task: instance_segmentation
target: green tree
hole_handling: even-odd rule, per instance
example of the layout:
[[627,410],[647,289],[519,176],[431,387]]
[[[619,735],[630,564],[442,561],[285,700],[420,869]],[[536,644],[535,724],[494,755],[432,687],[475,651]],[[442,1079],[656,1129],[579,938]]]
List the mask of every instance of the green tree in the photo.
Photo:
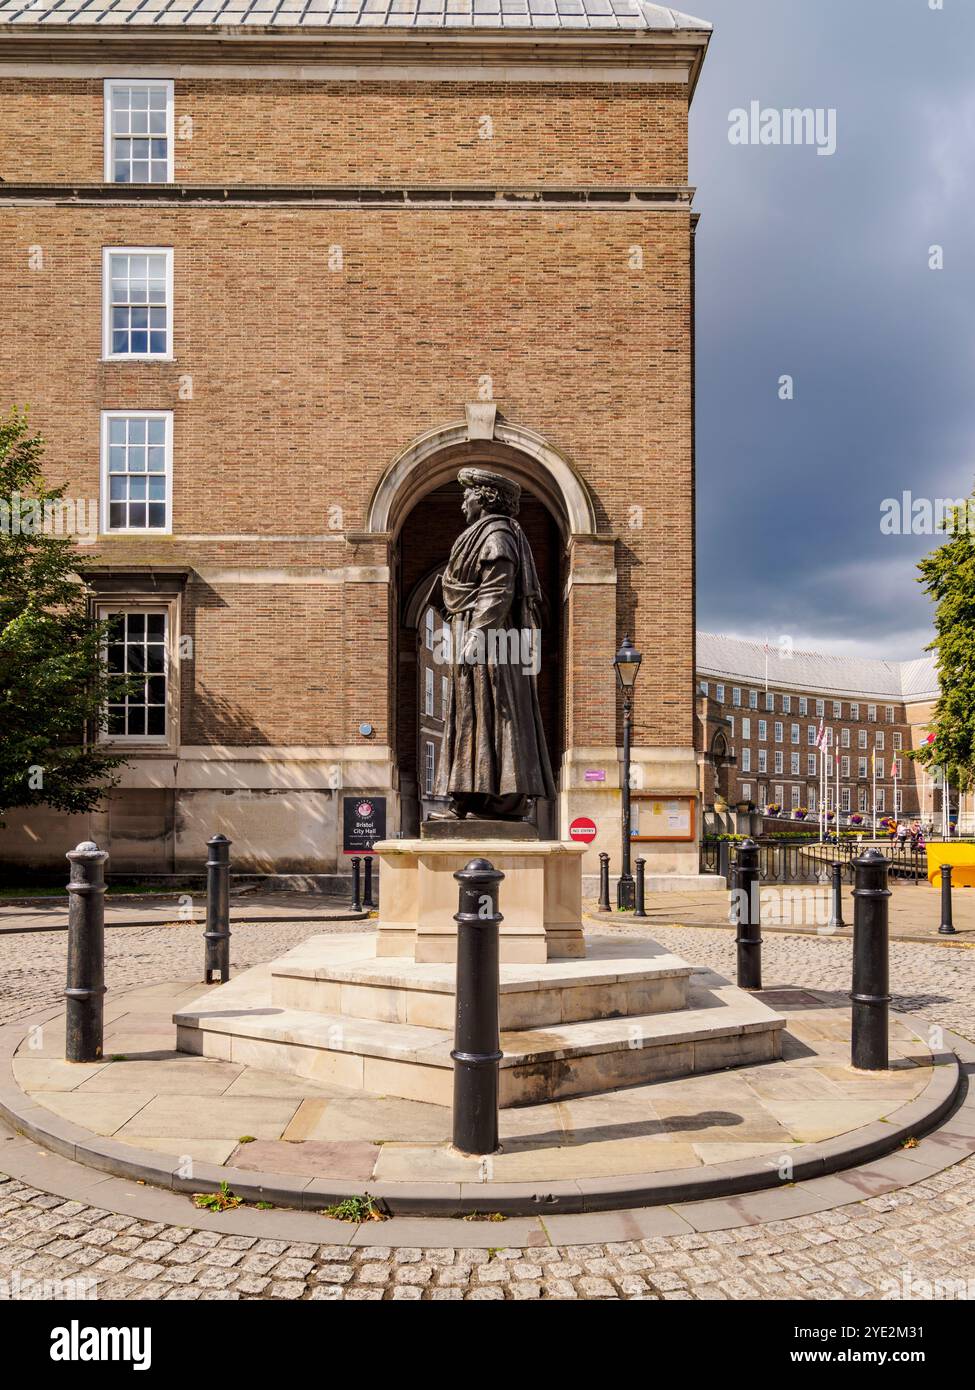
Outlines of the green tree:
[[119,698],[125,687],[106,672],[102,656],[106,625],[96,622],[89,612],[89,593],[77,573],[78,557],[74,540],[57,530],[64,525],[64,488],[47,488],[42,475],[43,439],[30,431],[27,414],[16,409],[0,421],[0,811],[44,803],[67,813],[90,810],[115,780],[110,773],[125,760],[108,754],[92,737],[105,725],[105,709],[110,695]]
[[935,603],[935,638],[927,650],[935,651],[940,693],[934,708],[932,724],[933,739],[909,755],[922,764],[945,769],[952,787],[969,791],[975,783],[975,538],[971,524],[975,515],[975,495],[964,504],[948,511],[942,528],[949,538],[919,563],[920,581]]

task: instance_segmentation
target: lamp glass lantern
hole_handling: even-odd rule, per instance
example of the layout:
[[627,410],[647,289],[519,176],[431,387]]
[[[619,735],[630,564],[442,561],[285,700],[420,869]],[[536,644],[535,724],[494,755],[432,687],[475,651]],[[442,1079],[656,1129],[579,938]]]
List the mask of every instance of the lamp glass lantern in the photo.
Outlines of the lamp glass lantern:
[[635,684],[642,660],[642,654],[635,649],[629,637],[625,636],[614,658],[614,665],[621,690],[630,694]]

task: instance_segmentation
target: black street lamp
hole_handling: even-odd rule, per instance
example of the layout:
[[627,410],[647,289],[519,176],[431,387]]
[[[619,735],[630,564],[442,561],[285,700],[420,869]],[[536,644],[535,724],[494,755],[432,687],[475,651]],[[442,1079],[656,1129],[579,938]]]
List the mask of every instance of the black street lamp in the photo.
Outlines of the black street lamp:
[[617,910],[632,910],[635,905],[635,886],[631,871],[631,790],[630,783],[632,704],[633,692],[642,657],[626,635],[613,661],[623,698],[623,773],[622,796],[622,859],[617,891]]

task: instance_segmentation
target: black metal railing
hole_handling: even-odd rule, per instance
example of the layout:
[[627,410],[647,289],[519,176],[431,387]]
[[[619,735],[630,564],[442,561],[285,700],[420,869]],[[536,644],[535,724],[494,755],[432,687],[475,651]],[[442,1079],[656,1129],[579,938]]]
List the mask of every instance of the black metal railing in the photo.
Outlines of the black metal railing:
[[[801,884],[826,883],[830,881],[832,863],[840,863],[843,882],[854,882],[854,862],[863,851],[862,843],[854,839],[820,842],[817,837],[806,840],[758,840],[758,879],[759,883]],[[926,849],[892,843],[877,846],[887,863],[889,876],[900,881],[918,883],[927,879],[928,868]],[[726,844],[729,868],[735,867],[740,841],[708,838],[701,841],[700,868],[702,873],[720,873],[722,861],[722,843]]]

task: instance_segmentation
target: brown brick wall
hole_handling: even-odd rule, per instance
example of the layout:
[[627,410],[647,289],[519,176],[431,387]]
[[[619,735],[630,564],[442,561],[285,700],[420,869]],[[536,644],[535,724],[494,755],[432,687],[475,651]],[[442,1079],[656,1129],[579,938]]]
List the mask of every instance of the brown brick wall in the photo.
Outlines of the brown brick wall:
[[[185,79],[174,83],[175,118],[192,117],[192,138],[175,140],[175,180],[193,184],[417,184],[506,185],[681,184],[687,181],[686,90],[680,86],[423,82],[323,82]],[[0,105],[5,113],[0,172],[5,181],[98,183],[103,179],[103,81],[95,79],[0,78]],[[480,137],[486,115],[494,127],[490,140]]]
[[[843,728],[850,729],[850,748],[834,743],[834,750],[850,759],[850,775],[840,777],[840,787],[851,789],[851,811],[858,811],[858,788],[867,788],[868,808],[872,807],[872,755],[876,731],[884,733],[884,748],[877,751],[884,764],[884,776],[876,778],[878,791],[884,789],[885,814],[893,813],[893,781],[890,764],[895,757],[901,762],[897,788],[903,793],[903,815],[912,816],[919,812],[916,766],[906,753],[913,746],[911,722],[903,702],[875,699],[851,701],[846,693],[824,696],[822,692],[782,691],[773,688],[775,711],[765,711],[765,688],[759,688],[759,709],[747,708],[748,690],[757,688],[745,680],[725,680],[725,701],[719,705],[714,698],[716,680],[699,673],[699,680],[708,679],[711,698],[707,702],[708,719],[705,732],[707,750],[718,726],[715,715],[734,719],[734,731],[725,731],[729,745],[737,755],[738,765],[728,771],[728,789],[732,800],[740,799],[742,784],[751,784],[751,799],[758,804],[758,785],[768,787],[768,801],[773,799],[775,785],[783,785],[787,814],[791,809],[791,786],[798,783],[802,789],[800,805],[808,806],[806,787],[813,786],[819,791],[818,750],[807,743],[807,726],[819,727],[820,716],[815,713],[817,699],[825,699],[825,724],[834,729],[834,740],[841,740]],[[705,805],[713,800],[714,780],[712,771],[705,780]],[[818,770],[813,777],[806,774],[808,754],[816,753]],[[766,749],[768,772],[758,773],[758,751]],[[800,754],[800,772],[797,777],[789,771],[793,752]],[[744,705],[732,705],[732,688],[739,683]],[[747,748],[751,755],[751,772],[742,771],[742,753]],[[841,701],[843,714],[839,720],[832,717],[833,698]],[[867,777],[858,777],[858,759],[867,757]],[[783,753],[783,773],[774,772],[776,750]],[[800,744],[791,743],[791,724],[799,724]],[[758,739],[758,720],[767,722],[767,739]],[[866,729],[868,748],[858,748],[858,732]],[[783,723],[783,741],[775,742],[775,722]],[[808,714],[798,714],[799,699],[805,693]],[[893,734],[902,736],[902,750],[894,753]],[[750,737],[742,736],[742,718],[750,720]],[[782,707],[783,693],[791,699],[791,712],[784,713]],[[877,705],[877,720],[867,719],[869,705]],[[851,719],[851,703],[859,703],[859,719]],[[893,705],[893,722],[885,720],[886,706]],[[830,784],[835,788],[835,770]]]
[[[603,741],[599,701],[612,702],[612,652],[626,627],[647,655],[636,701],[636,743],[692,745],[693,625],[689,215],[680,211],[599,211],[157,208],[0,205],[0,280],[6,312],[0,359],[3,402],[28,402],[49,443],[47,472],[74,496],[97,497],[101,408],[174,409],[174,538],[113,538],[96,549],[102,562],[315,567],[384,563],[383,545],[361,548],[339,541],[185,541],[180,536],[246,533],[300,536],[327,532],[329,506],[341,507],[344,528],[358,529],[383,468],[419,433],[457,419],[487,373],[502,414],[541,433],[569,459],[593,490],[600,529],[616,542],[620,610],[614,622],[608,587],[594,588],[570,656],[574,742]],[[385,676],[387,619],[383,586],[241,586],[210,595],[197,648],[198,678],[207,687],[210,714],[186,699],[184,737],[296,743],[351,739],[364,716],[386,737],[385,711],[375,699],[363,714],[362,669]],[[101,246],[112,244],[175,246],[175,362],[142,364],[100,363]],[[328,246],[344,247],[344,271],[325,270]],[[628,269],[629,247],[644,247],[644,270]],[[178,399],[178,378],[192,375],[193,400]],[[28,269],[29,246],[43,248],[43,270]],[[235,710],[214,714],[232,690]]]

